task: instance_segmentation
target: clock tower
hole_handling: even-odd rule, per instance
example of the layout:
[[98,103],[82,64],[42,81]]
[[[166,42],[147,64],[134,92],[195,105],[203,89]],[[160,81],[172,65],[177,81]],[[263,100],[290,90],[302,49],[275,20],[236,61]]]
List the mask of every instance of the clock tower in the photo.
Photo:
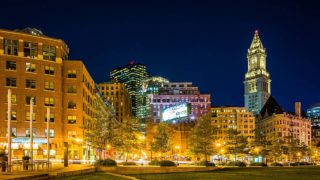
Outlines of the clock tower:
[[266,68],[266,49],[264,48],[260,39],[258,31],[256,30],[251,44],[247,54],[248,64],[248,70],[245,76],[244,86],[245,92],[244,96],[245,102],[245,106],[248,110],[256,115],[258,115],[260,111],[269,97],[271,93],[270,87],[271,83],[270,76]]

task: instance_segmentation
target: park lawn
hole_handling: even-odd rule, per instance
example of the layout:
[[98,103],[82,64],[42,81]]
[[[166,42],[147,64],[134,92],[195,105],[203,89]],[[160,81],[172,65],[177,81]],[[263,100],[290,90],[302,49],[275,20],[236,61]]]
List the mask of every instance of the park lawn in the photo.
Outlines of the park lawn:
[[63,179],[64,180],[100,180],[104,179],[111,180],[125,180],[125,179],[120,177],[114,176],[110,174],[102,172],[96,172],[98,173],[93,173],[81,175],[71,176],[57,178],[53,178],[53,180]]
[[320,180],[320,167],[252,167],[250,168],[225,168],[225,169],[208,172],[196,172],[180,173],[158,174],[134,175],[137,178],[143,180],[199,180],[204,180],[211,179],[220,180],[218,179],[225,180],[240,179],[247,180],[254,179],[264,180],[262,179],[285,180],[290,180],[294,179],[305,180]]

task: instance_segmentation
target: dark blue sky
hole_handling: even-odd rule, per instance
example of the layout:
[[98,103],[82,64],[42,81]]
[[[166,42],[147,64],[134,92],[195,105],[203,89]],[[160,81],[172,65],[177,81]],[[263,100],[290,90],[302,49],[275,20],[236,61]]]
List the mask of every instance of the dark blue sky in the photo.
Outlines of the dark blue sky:
[[320,63],[320,58],[318,54],[320,50],[320,5],[314,0],[297,2],[281,0],[256,1],[223,0],[219,1],[207,0],[182,1],[176,0],[167,1],[161,0],[157,1],[153,0],[143,1],[135,0],[91,1],[73,3],[65,1],[13,1],[1,1],[1,9],[0,28],[7,29],[30,27],[40,28],[46,35],[64,39],[71,49],[70,59],[82,59],[96,82],[108,81],[110,69],[125,65],[133,58],[137,62],[145,64],[150,74],[163,76],[172,81],[190,81],[199,86],[201,91],[205,93],[212,93],[212,105],[232,105],[243,106],[243,81],[247,66],[246,52],[253,37],[254,30],[258,29],[263,43],[268,53],[267,66],[272,78],[271,90],[273,95],[286,110],[292,111],[294,101],[301,101],[304,108],[320,100],[320,77],[319,73]]

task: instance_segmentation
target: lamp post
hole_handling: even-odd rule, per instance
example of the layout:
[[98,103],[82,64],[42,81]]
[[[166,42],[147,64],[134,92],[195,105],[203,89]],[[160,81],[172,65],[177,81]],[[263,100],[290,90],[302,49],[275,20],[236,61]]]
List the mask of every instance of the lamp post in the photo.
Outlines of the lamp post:
[[[222,151],[223,150],[224,151],[222,148],[220,151],[220,153],[218,153],[218,160],[221,161],[222,161],[222,153],[221,155]],[[214,145],[218,148],[221,148],[222,145],[220,142],[218,142]]]
[[177,164],[179,164],[179,160],[180,150],[180,146],[178,145],[176,146],[175,147],[177,153],[178,151],[177,158]]
[[29,117],[30,121],[30,163],[33,164],[33,98],[34,97],[30,98],[30,117],[29,115],[30,119]]
[[298,159],[298,167],[300,164],[300,159],[301,153],[299,152],[297,153]]
[[7,114],[8,120],[8,146],[7,144],[8,150],[8,172],[12,171],[11,170],[11,138],[12,134],[11,129],[11,94],[12,96],[11,91],[11,89],[8,89],[8,110]]
[[50,132],[49,128],[50,116],[50,107],[47,107],[47,169],[49,169],[50,155],[50,141],[49,143],[50,139]]

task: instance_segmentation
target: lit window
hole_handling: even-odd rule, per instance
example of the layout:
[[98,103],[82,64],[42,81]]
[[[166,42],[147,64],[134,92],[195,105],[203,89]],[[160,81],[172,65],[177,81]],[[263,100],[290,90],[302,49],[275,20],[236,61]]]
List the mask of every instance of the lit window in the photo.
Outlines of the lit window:
[[[50,113],[50,121],[51,123],[55,122],[55,117],[53,113]],[[47,122],[47,115],[45,115],[45,122]]]
[[26,65],[26,72],[35,72],[36,70],[36,64],[31,63],[27,62]]
[[54,98],[45,97],[45,106],[54,106]]
[[[14,110],[12,110],[11,113],[11,120],[17,120],[17,112]],[[6,120],[8,120],[8,111],[6,114]]]
[[[50,138],[54,138],[55,134],[54,129],[49,129],[50,137]],[[46,128],[44,133],[46,138],[47,136],[47,129]]]
[[[12,94],[11,97],[11,102],[12,104],[16,104],[17,102],[17,95],[16,94]],[[6,96],[6,103],[8,103],[8,100]]]
[[4,53],[8,55],[13,55],[17,56],[18,54],[18,40],[15,40],[5,39],[4,44]]
[[68,72],[67,77],[70,78],[76,78],[76,70],[68,70]]
[[53,91],[54,89],[54,82],[46,81],[45,82],[45,90],[49,90]]
[[6,69],[9,70],[16,70],[16,62],[14,61],[6,61]]
[[68,124],[76,124],[76,116],[69,116],[67,117],[68,121]]
[[54,75],[54,67],[50,66],[45,66],[45,70],[44,73],[50,75]]
[[68,131],[67,133],[68,135],[68,139],[76,138],[77,134],[76,135],[76,131]]
[[38,53],[37,48],[38,50],[37,45],[36,43],[25,42],[24,45],[24,56],[27,57],[37,59]]
[[[30,128],[26,128],[26,137],[30,137]],[[35,127],[34,129],[33,127],[33,137],[37,137],[36,136],[37,133],[35,132],[37,132]]]
[[[30,121],[30,112],[26,112],[26,121]],[[32,116],[33,121],[36,121],[36,115],[34,112]]]
[[[12,137],[16,137],[17,135],[17,131],[16,127],[12,127],[11,129],[11,133]],[[8,135],[8,128],[6,128],[6,138]]]
[[43,59],[53,61],[55,61],[56,55],[56,48],[54,46],[44,45],[43,46]]

